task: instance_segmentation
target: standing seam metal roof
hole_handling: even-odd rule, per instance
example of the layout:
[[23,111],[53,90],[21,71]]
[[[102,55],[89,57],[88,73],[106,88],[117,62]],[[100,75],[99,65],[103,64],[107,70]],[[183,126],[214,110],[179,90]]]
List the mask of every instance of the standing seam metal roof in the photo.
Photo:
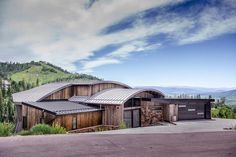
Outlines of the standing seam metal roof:
[[92,96],[86,100],[85,99],[84,103],[93,104],[110,104],[119,105],[123,104],[127,101],[132,97],[138,94],[138,93],[145,92],[154,92],[160,94],[158,95],[164,96],[164,94],[157,90],[153,89],[130,89],[112,88],[114,89],[110,89],[102,91]]
[[88,112],[95,111],[99,111],[100,109],[93,107],[85,105],[72,102],[68,101],[46,101],[44,102],[31,102],[23,103],[26,105],[41,109],[52,113],[57,115],[70,114],[75,113]]
[[16,102],[33,102],[40,101],[51,94],[67,87],[74,85],[92,85],[108,83],[112,83],[116,84],[121,85],[127,88],[131,88],[131,87],[122,83],[113,81],[107,81],[89,80],[76,80],[74,81],[63,82],[51,83],[47,84],[28,90],[22,92],[14,93],[13,96],[13,101]]

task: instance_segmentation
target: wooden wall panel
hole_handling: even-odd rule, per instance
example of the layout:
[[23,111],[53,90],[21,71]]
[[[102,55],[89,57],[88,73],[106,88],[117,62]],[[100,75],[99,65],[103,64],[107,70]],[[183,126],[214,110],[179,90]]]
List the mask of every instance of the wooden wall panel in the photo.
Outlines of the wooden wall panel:
[[40,119],[46,123],[48,123],[52,122],[52,121],[55,117],[55,116],[51,114],[35,108],[24,105],[22,105],[22,117],[26,117],[27,119],[27,128],[25,129],[29,129],[31,128],[35,125],[40,123]]
[[56,92],[50,95],[43,100],[53,100],[64,99],[68,99],[73,96],[90,96],[96,93],[106,89],[115,88],[128,88],[124,86],[112,83],[100,83],[102,84],[88,85],[74,85],[70,87],[67,87]]
[[73,96],[73,91],[72,87],[68,87],[66,88],[61,90],[54,93],[50,95],[46,98],[43,100],[53,100],[64,99],[68,99]]
[[92,86],[92,95],[97,93],[103,90],[113,88],[128,88],[121,85],[110,83],[100,83],[102,84],[97,84]]
[[137,97],[148,98],[158,98],[162,96],[160,94],[156,94],[147,92],[142,92],[136,95]]
[[122,123],[123,117],[123,108],[122,104],[121,106],[110,105],[106,105],[105,107],[104,105],[104,109],[105,109],[103,113],[103,124],[106,125],[113,125],[117,126],[120,125],[121,121]]
[[97,111],[95,112],[88,112],[75,114],[69,115],[65,115],[57,116],[54,122],[57,123],[62,126],[66,128],[67,131],[72,130],[72,118],[76,116],[77,118],[77,129],[82,128],[90,127],[92,126],[101,125],[102,123],[102,113],[101,111]]

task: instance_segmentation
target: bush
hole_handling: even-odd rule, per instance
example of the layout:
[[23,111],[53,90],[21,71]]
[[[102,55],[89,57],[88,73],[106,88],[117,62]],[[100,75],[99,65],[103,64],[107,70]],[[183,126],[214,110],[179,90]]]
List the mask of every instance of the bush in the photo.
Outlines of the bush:
[[47,134],[52,134],[52,127],[46,124],[38,124],[34,126],[31,128],[31,132],[32,131],[34,135]]
[[32,130],[24,130],[18,133],[18,134],[23,136],[32,135],[36,135],[51,134],[64,134],[66,133],[66,129],[62,127],[58,124],[53,124],[52,126],[45,124],[38,124],[34,126],[30,129]]
[[211,114],[212,112],[212,117],[217,118],[221,118],[234,119],[236,118],[236,114],[232,108],[226,105],[223,105],[223,106],[212,108]]
[[126,129],[127,127],[125,122],[123,121],[122,121],[119,126],[119,129]]
[[219,117],[219,109],[217,108],[212,108],[212,109],[211,113],[213,118],[215,118]]
[[52,134],[65,134],[66,133],[66,129],[65,128],[60,126],[60,125],[56,123],[57,124],[53,123],[51,130],[52,128]]
[[9,136],[13,133],[14,129],[14,125],[10,123],[0,123],[0,136],[5,137],[5,136]]

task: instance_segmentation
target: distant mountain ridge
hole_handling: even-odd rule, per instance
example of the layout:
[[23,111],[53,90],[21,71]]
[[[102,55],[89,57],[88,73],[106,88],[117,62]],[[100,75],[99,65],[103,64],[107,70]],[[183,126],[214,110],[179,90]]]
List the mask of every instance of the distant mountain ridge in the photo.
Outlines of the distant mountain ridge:
[[[195,87],[170,87],[154,86],[141,86],[137,88],[150,88],[159,90],[164,93],[167,94],[203,94],[218,93],[230,91],[235,88],[211,88]],[[236,88],[235,89],[236,91]]]
[[173,97],[185,94],[188,95],[194,95],[196,96],[200,94],[203,98],[207,98],[210,96],[215,99],[219,99],[225,97],[227,106],[228,105],[236,105],[236,88],[211,88],[193,87],[171,87],[153,86],[143,86],[137,88],[149,88],[158,90],[164,93],[165,95]]

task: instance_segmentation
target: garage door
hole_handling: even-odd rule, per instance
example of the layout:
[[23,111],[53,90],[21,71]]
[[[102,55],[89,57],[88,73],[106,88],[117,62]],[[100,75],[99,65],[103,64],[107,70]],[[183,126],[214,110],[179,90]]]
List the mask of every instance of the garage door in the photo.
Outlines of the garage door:
[[187,120],[200,119],[204,119],[205,117],[205,105],[203,104],[182,104],[180,105],[179,103],[178,108],[178,120]]

